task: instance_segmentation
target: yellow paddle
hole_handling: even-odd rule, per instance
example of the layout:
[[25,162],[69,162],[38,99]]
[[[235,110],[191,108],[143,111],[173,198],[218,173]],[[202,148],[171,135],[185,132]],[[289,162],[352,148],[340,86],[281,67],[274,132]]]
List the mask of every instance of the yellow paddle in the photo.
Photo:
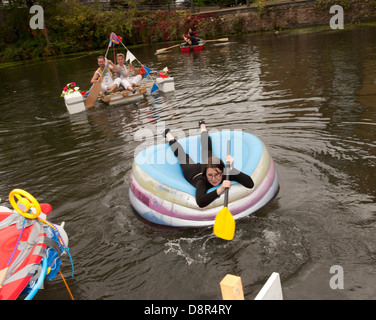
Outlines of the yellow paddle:
[[[234,236],[235,232],[235,220],[230,212],[227,207],[228,205],[228,198],[229,190],[230,189],[226,188],[224,198],[224,207],[220,210],[215,219],[213,230],[214,234],[218,237],[227,240],[232,240]],[[229,173],[230,169],[229,167],[229,163],[226,163],[226,175],[225,179],[229,181]],[[227,155],[230,155],[231,140],[228,140],[227,145]]]

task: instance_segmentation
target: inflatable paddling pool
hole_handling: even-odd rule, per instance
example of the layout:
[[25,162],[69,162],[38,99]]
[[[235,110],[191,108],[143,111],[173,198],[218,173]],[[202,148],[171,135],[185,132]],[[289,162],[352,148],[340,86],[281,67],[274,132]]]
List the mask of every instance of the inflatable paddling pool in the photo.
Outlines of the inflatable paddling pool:
[[[54,225],[46,220],[46,215],[51,211],[51,207],[48,203],[43,204],[39,204],[32,196],[25,191],[20,189],[14,189],[9,196],[10,201],[15,210],[13,211],[4,206],[0,206],[0,300],[15,300],[21,295],[26,294],[25,300],[31,300],[42,285],[45,279],[52,280],[60,269],[61,262],[60,258],[63,253],[69,253],[66,246],[68,243],[68,237],[63,227],[64,223],[59,226]],[[18,199],[17,203],[11,200],[14,196]]]
[[[185,180],[181,168],[168,143],[146,148],[138,153],[134,160],[130,177],[130,183],[129,194],[131,202],[136,211],[144,218],[157,224],[181,227],[197,227],[213,225],[217,214],[223,208],[224,200],[224,194],[204,208],[199,208],[195,199],[195,188]],[[222,131],[213,133],[209,132],[212,142],[213,154],[224,161],[227,150],[227,140],[231,140],[231,154],[234,159],[234,167],[251,176],[254,182],[254,188],[248,189],[234,181],[229,191],[229,201],[228,208],[235,219],[247,216],[264,206],[275,196],[279,188],[277,172],[272,158],[263,142],[258,138],[250,133],[239,131]],[[201,154],[200,135],[177,140],[195,162],[201,162]],[[209,192],[218,187],[213,187]]]

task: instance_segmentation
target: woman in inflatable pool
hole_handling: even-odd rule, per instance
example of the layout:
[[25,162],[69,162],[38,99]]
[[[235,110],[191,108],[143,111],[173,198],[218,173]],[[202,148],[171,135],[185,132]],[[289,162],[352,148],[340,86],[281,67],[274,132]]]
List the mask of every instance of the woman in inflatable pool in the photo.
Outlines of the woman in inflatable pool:
[[[226,188],[230,188],[231,184],[230,180],[224,180],[223,175],[225,166],[222,160],[212,155],[212,148],[211,139],[207,131],[205,121],[201,120],[199,124],[201,131],[202,164],[193,161],[188,154],[186,154],[181,145],[174,138],[169,129],[165,130],[164,135],[181,166],[185,178],[190,184],[196,188],[196,202],[198,206],[202,208],[208,205],[222,194]],[[229,174],[232,181],[236,181],[238,182],[247,188],[253,188],[254,184],[252,178],[233,167],[233,157],[229,154],[225,159],[226,163],[229,163]],[[207,192],[210,188],[221,185],[221,186],[214,190],[208,193]]]

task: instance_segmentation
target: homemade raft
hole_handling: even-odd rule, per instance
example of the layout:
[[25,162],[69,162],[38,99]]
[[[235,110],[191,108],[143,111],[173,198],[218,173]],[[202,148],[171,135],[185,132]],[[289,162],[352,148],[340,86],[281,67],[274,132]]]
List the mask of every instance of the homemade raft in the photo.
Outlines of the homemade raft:
[[[130,184],[129,193],[131,202],[136,211],[144,218],[157,224],[181,227],[196,227],[213,225],[216,216],[224,204],[224,195],[222,195],[205,208],[199,208],[195,199],[195,188],[185,180],[181,168],[168,143],[146,148],[135,156],[130,177]],[[276,195],[279,186],[277,172],[272,158],[263,142],[258,138],[250,133],[239,131],[222,131],[209,134],[212,140],[213,154],[224,161],[226,154],[227,140],[231,140],[231,154],[234,159],[234,167],[252,177],[255,185],[253,189],[248,189],[236,182],[232,182],[229,194],[229,203],[228,208],[235,219],[247,216],[264,206]],[[201,154],[200,135],[177,140],[195,162],[201,162]],[[209,192],[218,187],[213,187]]]
[[126,90],[119,91],[112,93],[109,95],[102,95],[100,96],[100,100],[107,104],[112,105],[123,103],[128,103],[137,101],[145,98],[144,94],[146,93],[147,89],[143,87],[141,88],[137,88],[134,93],[132,93]]
[[[66,107],[69,113],[72,114],[79,113],[94,106],[95,103],[98,99],[107,104],[112,105],[134,102],[145,98],[147,93],[152,94],[157,91],[165,92],[174,91],[174,79],[167,76],[167,72],[165,78],[158,78],[154,79],[150,74],[153,70],[144,65],[132,54],[122,42],[122,38],[114,33],[111,33],[109,43],[104,58],[107,59],[107,55],[111,46],[113,49],[113,61],[116,62],[115,45],[121,44],[126,51],[125,62],[128,62],[128,69],[135,60],[140,65],[140,69],[133,69],[133,76],[140,75],[142,76],[142,80],[138,81],[138,85],[134,87],[134,91],[129,91],[121,85],[119,90],[110,94],[105,94],[102,89],[101,84],[106,73],[110,72],[113,73],[107,66],[100,72],[101,76],[98,82],[94,83],[88,91],[80,91],[75,82],[71,82],[65,86],[60,96],[64,98]],[[118,74],[113,74],[113,79],[120,76]],[[130,82],[134,82],[133,77],[131,79],[127,78]],[[152,81],[146,81],[147,76]],[[169,73],[167,66],[163,71],[167,70]]]

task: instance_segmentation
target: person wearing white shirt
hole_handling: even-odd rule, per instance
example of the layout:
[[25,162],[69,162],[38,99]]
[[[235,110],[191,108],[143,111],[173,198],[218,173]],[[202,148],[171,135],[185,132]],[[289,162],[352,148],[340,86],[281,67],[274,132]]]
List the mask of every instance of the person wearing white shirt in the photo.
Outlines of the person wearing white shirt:
[[115,77],[113,73],[118,71],[117,67],[112,61],[108,60],[106,61],[104,57],[100,55],[97,59],[99,67],[94,73],[90,83],[94,84],[99,82],[102,75],[107,64],[108,70],[104,74],[103,80],[101,84],[102,91],[105,92],[109,92],[111,93],[116,91],[119,87],[121,83],[121,78],[119,77]]

